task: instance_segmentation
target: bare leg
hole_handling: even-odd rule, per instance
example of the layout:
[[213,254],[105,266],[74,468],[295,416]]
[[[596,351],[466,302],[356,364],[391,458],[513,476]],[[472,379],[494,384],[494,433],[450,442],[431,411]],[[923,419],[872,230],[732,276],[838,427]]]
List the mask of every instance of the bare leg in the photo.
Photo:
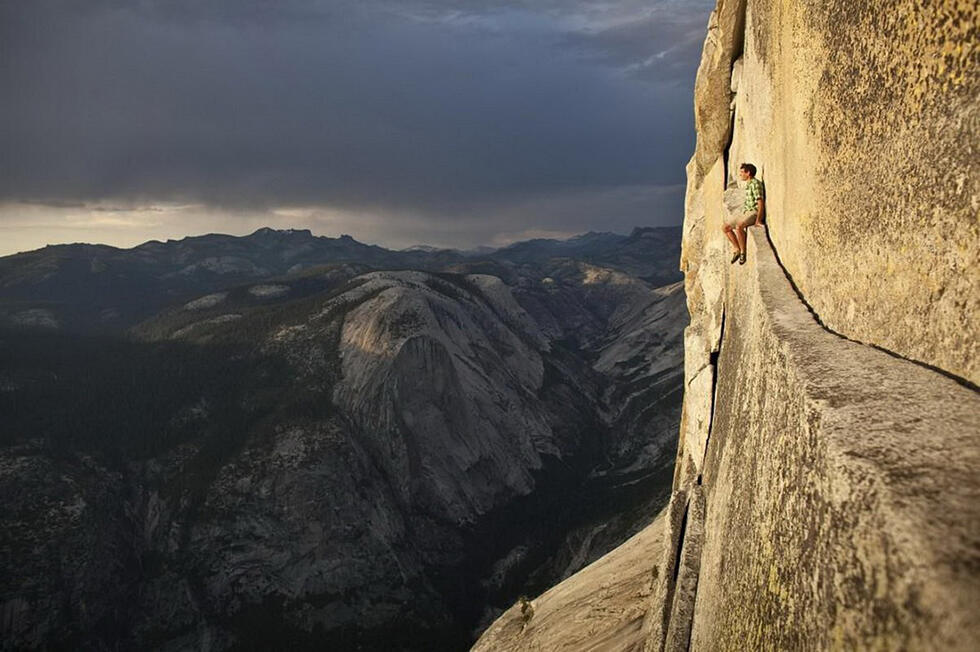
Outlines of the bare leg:
[[723,230],[726,236],[732,244],[736,251],[741,251],[738,241],[730,225],[724,224]]
[[740,252],[745,252],[746,250],[745,244],[746,240],[746,225],[739,224],[736,230],[737,232],[737,240],[736,245]]

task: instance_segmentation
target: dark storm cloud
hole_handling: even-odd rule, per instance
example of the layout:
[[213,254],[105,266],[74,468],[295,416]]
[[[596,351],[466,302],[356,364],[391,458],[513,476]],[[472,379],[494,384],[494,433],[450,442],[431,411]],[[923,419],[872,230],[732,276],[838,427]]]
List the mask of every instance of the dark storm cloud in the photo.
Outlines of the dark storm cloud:
[[564,43],[609,64],[621,67],[645,81],[675,83],[689,90],[693,83],[693,69],[699,59],[705,36],[705,14],[700,11],[677,11],[671,4],[659,4],[652,7],[644,16],[603,29],[576,32],[566,35]]
[[443,220],[484,220],[496,214],[514,220],[560,221],[561,214],[515,216],[515,206],[566,206],[561,197],[608,197],[609,206],[594,205],[596,228],[612,213],[635,219],[639,210],[623,189],[670,185],[674,207],[693,140],[690,89],[709,8],[707,2],[580,2],[488,0],[477,4],[446,0],[264,1],[13,0],[0,4],[0,150],[0,199],[49,202],[195,202],[227,208],[303,205],[416,216],[437,225]]

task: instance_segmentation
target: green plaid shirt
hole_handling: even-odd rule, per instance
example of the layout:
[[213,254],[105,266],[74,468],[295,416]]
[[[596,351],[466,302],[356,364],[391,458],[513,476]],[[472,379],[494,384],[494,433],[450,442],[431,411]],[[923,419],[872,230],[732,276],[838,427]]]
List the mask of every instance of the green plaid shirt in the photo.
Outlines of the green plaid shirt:
[[745,191],[745,197],[743,207],[743,212],[757,212],[757,203],[759,199],[764,199],[765,193],[763,183],[758,179],[753,177],[748,180]]

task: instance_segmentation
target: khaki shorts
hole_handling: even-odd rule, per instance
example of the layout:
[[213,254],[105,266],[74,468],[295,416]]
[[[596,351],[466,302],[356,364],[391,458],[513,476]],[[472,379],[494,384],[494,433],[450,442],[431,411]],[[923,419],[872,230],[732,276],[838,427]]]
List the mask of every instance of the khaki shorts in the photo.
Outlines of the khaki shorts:
[[733,228],[740,226],[750,226],[756,223],[758,215],[758,211],[750,211],[746,212],[741,212],[731,213],[726,223]]

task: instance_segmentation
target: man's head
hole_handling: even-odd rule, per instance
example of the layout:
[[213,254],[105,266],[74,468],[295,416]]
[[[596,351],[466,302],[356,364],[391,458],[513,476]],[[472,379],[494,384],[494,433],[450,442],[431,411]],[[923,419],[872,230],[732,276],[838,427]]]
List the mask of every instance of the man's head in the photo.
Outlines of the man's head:
[[749,163],[742,163],[739,168],[739,176],[743,181],[755,177],[756,172],[756,168],[753,164]]

